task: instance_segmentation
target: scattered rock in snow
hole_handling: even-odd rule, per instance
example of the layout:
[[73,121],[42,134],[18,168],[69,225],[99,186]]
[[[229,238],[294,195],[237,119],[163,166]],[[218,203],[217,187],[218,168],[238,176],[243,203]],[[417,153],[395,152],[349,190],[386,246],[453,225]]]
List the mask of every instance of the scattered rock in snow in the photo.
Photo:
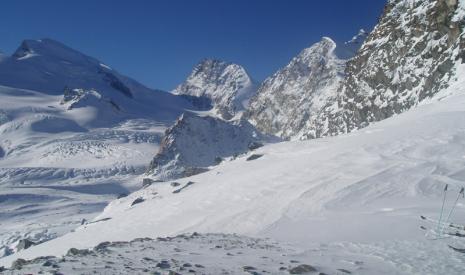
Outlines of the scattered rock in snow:
[[163,269],[167,269],[171,267],[171,265],[167,262],[169,261],[163,260],[161,262],[156,265],[156,267]]
[[16,260],[12,263],[12,264],[11,268],[15,270],[19,270],[23,268],[22,267],[26,264],[27,264],[27,261],[21,258],[20,258]]
[[36,245],[38,243],[29,240],[27,239],[22,239],[22,241],[21,239],[16,247],[17,252],[18,251],[22,250],[27,249],[32,246]]
[[173,187],[177,187],[181,185],[179,182],[172,182],[169,184]]
[[246,161],[250,161],[258,159],[264,156],[262,155],[264,154],[254,154],[250,155],[249,157],[247,157]]
[[142,197],[139,197],[135,199],[131,204],[131,206],[141,203],[145,201]]
[[120,193],[122,194],[117,195],[117,199],[120,199],[128,196],[128,194],[124,193]]
[[142,183],[142,187],[145,188],[151,185],[155,182],[156,182],[155,180],[148,178],[143,178]]
[[187,183],[182,187],[178,189],[173,191],[173,193],[179,193],[184,189],[193,184],[195,183],[191,181],[190,181]]
[[299,265],[290,269],[289,272],[291,274],[304,274],[308,273],[317,272],[317,269],[314,267],[310,265],[304,264],[300,264],[302,265]]

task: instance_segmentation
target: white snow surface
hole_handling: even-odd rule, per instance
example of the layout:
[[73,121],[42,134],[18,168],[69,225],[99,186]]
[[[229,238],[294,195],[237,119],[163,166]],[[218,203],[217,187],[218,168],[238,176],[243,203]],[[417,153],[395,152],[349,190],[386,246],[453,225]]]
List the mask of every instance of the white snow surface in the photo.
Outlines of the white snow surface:
[[[449,242],[456,242],[454,238],[434,241],[427,240],[420,228],[419,214],[437,217],[441,204],[442,190],[447,182],[452,193],[448,199],[448,207],[465,181],[465,94],[461,86],[454,86],[450,95],[352,133],[340,136],[307,141],[286,142],[264,146],[253,153],[264,155],[258,159],[247,161],[245,157],[223,163],[206,173],[179,180],[180,186],[174,187],[170,182],[156,183],[124,198],[113,201],[96,219],[102,221],[84,225],[70,233],[0,260],[0,265],[8,266],[16,258],[32,258],[46,254],[63,255],[70,247],[90,248],[103,241],[130,240],[139,237],[155,237],[196,231],[209,232],[236,233],[259,237],[269,237],[307,251],[327,266],[361,257],[371,267],[360,274],[463,274],[465,261],[462,255],[448,248]],[[462,221],[465,216],[465,202],[461,199],[452,220]],[[143,202],[130,206],[138,198],[143,198]],[[375,265],[381,259],[386,265]]]

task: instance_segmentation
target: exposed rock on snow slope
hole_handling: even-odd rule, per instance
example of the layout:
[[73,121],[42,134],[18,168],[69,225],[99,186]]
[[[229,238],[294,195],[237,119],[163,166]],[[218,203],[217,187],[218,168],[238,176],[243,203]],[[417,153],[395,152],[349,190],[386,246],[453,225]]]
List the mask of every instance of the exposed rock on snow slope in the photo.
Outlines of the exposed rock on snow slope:
[[175,94],[187,95],[199,97],[206,97],[212,100],[216,112],[224,119],[230,119],[240,111],[244,110],[247,107],[249,98],[255,93],[257,86],[244,68],[239,65],[218,60],[210,59],[205,59],[195,66],[191,74],[186,81],[177,87],[173,92]]
[[329,38],[323,38],[321,41],[304,50],[285,67],[266,80],[260,87],[256,95],[251,101],[247,115],[252,124],[265,133],[276,135],[285,139],[296,138],[304,138],[308,136],[313,136],[314,121],[321,109],[335,98],[336,92],[343,77],[344,62],[335,55],[336,44]]
[[[328,247],[316,247],[312,250],[306,251],[266,239],[261,239],[229,234],[201,234],[195,233],[154,239],[146,238],[141,238],[130,241],[108,242],[100,244],[90,250],[70,249],[65,257],[60,258],[54,257],[42,257],[29,261],[19,260],[14,263],[15,269],[3,271],[3,274],[29,273],[36,274],[59,272],[65,274],[80,273],[104,273],[119,274],[155,272],[173,274],[195,273],[216,275],[221,274],[267,273],[274,274],[305,274],[317,272],[321,274],[341,274],[345,273],[368,274],[385,274],[390,271],[400,271],[385,261],[382,254],[376,257],[362,255],[353,248],[350,256],[338,255],[337,251],[341,249],[336,246]],[[371,248],[375,254],[380,248],[375,246]]]
[[190,113],[184,113],[173,126],[166,131],[158,153],[152,161],[147,174],[151,174],[156,178],[165,180],[188,176],[203,172],[210,166],[218,164],[225,158],[239,155],[257,147],[265,139],[263,135],[259,134],[252,125],[243,119],[232,121],[225,121],[219,118],[208,116],[202,116]]
[[464,34],[465,16],[463,9],[463,1],[452,0],[418,1],[390,0],[387,5],[379,23],[370,34],[356,57],[350,60],[345,71],[346,77],[338,92],[337,102],[330,104],[319,116],[315,131],[315,137],[345,133],[365,126],[372,122],[381,120],[409,109],[425,99],[430,98],[457,80],[457,67],[465,61],[465,38]]

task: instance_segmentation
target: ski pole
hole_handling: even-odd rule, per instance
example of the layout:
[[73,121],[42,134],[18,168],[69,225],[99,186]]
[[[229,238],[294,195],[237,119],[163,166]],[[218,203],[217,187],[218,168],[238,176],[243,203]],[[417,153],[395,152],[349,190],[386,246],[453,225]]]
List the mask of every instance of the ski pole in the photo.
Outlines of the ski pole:
[[440,230],[441,228],[441,224],[444,208],[445,201],[446,199],[446,195],[448,187],[448,184],[446,184],[443,192],[444,192],[443,200],[441,209],[440,216],[438,222],[437,231],[440,236],[441,232]]
[[453,205],[453,206],[449,212],[448,216],[447,217],[440,233],[444,230],[447,225],[454,210],[460,197],[460,196],[464,197],[464,187],[462,187],[459,192],[454,204]]

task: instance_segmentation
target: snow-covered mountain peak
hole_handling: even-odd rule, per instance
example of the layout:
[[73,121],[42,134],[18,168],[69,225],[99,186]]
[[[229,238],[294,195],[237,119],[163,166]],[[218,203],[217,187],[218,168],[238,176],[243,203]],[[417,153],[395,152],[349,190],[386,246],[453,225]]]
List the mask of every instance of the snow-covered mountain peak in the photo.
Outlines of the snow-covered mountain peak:
[[[298,62],[309,63],[313,62],[315,58],[329,57],[331,58],[336,48],[336,44],[331,38],[327,37],[323,37],[320,41],[305,49],[301,51],[299,55],[292,60],[296,63]],[[295,63],[291,62],[288,66],[291,66]]]
[[24,40],[12,56],[15,58],[20,60],[28,57],[39,56],[43,56],[50,59],[50,58],[57,59],[67,62],[82,64],[91,64],[95,65],[100,63],[95,59],[90,57],[83,54],[78,51],[71,48],[57,41],[47,38],[36,40],[29,39]]
[[195,66],[192,72],[185,82],[178,86],[172,93],[201,97],[206,97],[212,100],[216,111],[222,117],[228,119],[246,107],[248,100],[255,91],[256,86],[253,80],[242,66],[236,64],[215,59],[204,59]]
[[251,122],[260,130],[266,133],[278,136],[285,139],[300,138],[307,135],[307,129],[313,124],[312,118],[330,99],[334,97],[343,75],[345,61],[338,58],[335,53],[337,46],[333,40],[324,36],[320,41],[310,47],[303,50],[291,60],[289,64],[264,81],[257,92],[256,96],[252,99],[247,115]]

